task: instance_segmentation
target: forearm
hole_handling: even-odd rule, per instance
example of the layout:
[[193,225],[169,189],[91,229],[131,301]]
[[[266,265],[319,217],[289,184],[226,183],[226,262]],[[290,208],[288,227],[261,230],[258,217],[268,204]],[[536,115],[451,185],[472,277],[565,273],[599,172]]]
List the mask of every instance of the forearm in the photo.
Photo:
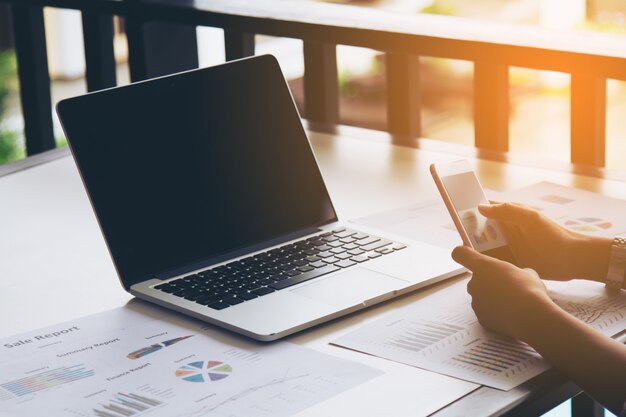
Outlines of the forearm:
[[567,313],[554,304],[550,304],[537,310],[522,338],[533,347],[549,362],[556,368],[563,372],[586,392],[613,412],[619,415],[626,399],[626,346],[610,338],[603,335]]
[[570,245],[571,273],[573,278],[582,278],[599,282],[605,282],[608,270],[612,243],[612,239],[608,238],[574,234]]

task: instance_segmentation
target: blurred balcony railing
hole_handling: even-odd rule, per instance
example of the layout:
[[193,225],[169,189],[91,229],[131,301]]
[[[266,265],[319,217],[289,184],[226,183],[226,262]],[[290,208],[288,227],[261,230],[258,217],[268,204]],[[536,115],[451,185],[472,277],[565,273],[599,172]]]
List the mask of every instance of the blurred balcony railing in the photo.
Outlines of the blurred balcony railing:
[[419,58],[423,56],[468,60],[474,63],[474,114],[475,146],[480,149],[507,152],[509,145],[509,68],[514,66],[571,73],[571,163],[600,167],[605,166],[606,79],[626,80],[626,39],[622,36],[592,33],[568,32],[475,21],[454,17],[430,15],[403,15],[373,9],[334,4],[272,0],[0,0],[10,5],[18,63],[27,152],[30,156],[54,147],[49,78],[45,44],[43,6],[81,10],[84,36],[87,85],[89,92],[116,85],[113,46],[113,15],[123,16],[127,33],[131,81],[135,81],[197,66],[196,26],[209,26],[224,29],[226,60],[254,55],[254,34],[302,39],[305,68],[304,87],[304,118],[327,125],[336,125],[339,120],[339,102],[336,45],[349,45],[374,49],[385,53],[387,104],[387,129],[398,144],[413,146],[421,135],[419,76]]

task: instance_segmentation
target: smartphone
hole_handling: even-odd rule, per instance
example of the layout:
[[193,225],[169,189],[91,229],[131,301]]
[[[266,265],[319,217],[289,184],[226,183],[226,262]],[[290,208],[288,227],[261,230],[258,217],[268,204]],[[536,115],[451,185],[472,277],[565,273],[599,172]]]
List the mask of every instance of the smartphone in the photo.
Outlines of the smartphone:
[[510,262],[515,264],[515,258],[498,223],[483,216],[478,210],[478,206],[482,204],[490,204],[481,185],[468,160],[460,160],[455,162],[440,164],[431,164],[430,170],[437,187],[460,235],[464,244],[471,247],[480,252],[493,257]]

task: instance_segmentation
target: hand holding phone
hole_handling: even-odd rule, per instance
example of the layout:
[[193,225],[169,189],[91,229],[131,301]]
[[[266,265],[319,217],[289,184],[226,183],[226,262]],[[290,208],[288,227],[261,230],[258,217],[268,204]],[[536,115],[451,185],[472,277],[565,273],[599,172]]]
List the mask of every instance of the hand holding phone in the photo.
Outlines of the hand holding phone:
[[497,222],[486,218],[478,210],[478,206],[482,204],[490,204],[481,185],[470,164],[466,159],[450,163],[442,164],[431,164],[430,170],[437,187],[460,235],[465,245],[469,246],[482,253],[508,262],[515,263],[515,259],[510,249],[500,226]]

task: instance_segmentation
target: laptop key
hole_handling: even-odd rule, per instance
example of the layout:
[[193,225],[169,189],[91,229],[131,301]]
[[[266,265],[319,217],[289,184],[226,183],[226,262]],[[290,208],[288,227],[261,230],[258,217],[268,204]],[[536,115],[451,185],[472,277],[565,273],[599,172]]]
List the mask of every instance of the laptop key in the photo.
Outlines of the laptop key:
[[375,242],[379,241],[381,239],[374,237],[369,237],[367,238],[366,238],[359,240],[356,242],[355,243],[362,246],[368,245]]
[[243,287],[244,288],[247,290],[251,291],[256,289],[260,287],[260,285],[255,283],[247,283],[249,284],[244,284]]
[[355,231],[347,230],[343,230],[343,231],[335,233],[334,234],[336,237],[341,238],[345,238],[353,235],[357,233]]
[[235,305],[243,303],[245,300],[242,299],[235,296],[231,296],[233,297],[229,297],[222,299],[222,302],[224,302],[232,306],[233,305]]
[[315,262],[321,260],[322,258],[318,256],[309,256],[304,259],[308,262]]
[[334,256],[342,260],[347,259],[352,257],[352,255],[348,253],[341,253]]
[[313,270],[291,278],[270,285],[270,287],[276,290],[280,290],[289,287],[318,277],[324,275],[340,270],[341,268],[337,267],[334,265],[327,265],[327,266]]
[[407,247],[406,245],[400,244],[394,244],[392,247],[392,249],[397,250],[395,251],[400,250],[401,250]]
[[384,248],[376,249],[376,252],[383,254],[383,255],[386,254],[394,252],[394,250],[390,247],[382,247]]
[[289,270],[285,272],[285,276],[286,275],[290,277],[295,276],[301,274],[301,271],[295,270]]
[[206,296],[208,294],[205,292],[197,292],[197,293],[184,296],[183,298],[190,301],[195,301]]
[[367,258],[374,259],[381,256],[381,254],[376,252],[373,252],[366,255],[369,257]]
[[321,268],[327,265],[327,264],[322,261],[318,261],[310,263],[311,266],[315,268]]
[[340,261],[335,263],[334,265],[342,268],[346,268],[357,264],[357,263],[350,260],[342,260]]
[[179,290],[179,288],[169,284],[162,284],[155,287],[155,288],[167,293],[171,293],[175,292]]
[[[250,291],[253,293],[259,296],[261,296],[266,295],[275,291],[273,288],[273,285],[277,285],[278,283],[274,284],[272,284],[272,287],[263,287]],[[285,281],[280,281],[283,282]]]
[[221,300],[222,296],[211,295],[207,295],[203,297],[196,300],[195,301],[196,303],[204,305],[213,304],[211,303],[217,302]]
[[353,250],[349,250],[348,253],[355,256],[363,254],[365,251],[361,249],[351,249]]
[[359,232],[360,233],[356,233],[352,235],[351,236],[351,237],[358,240],[363,239],[370,237],[368,234],[363,233]]
[[251,293],[247,291],[243,292],[244,291],[235,293],[236,296],[241,299],[246,301],[259,297],[255,294]]
[[330,257],[323,259],[323,263],[324,262],[328,264],[332,264],[341,260],[333,256],[331,257]]
[[316,255],[322,258],[327,258],[333,256],[333,253],[332,253],[328,251],[324,251],[326,252],[321,252]]
[[361,247],[362,250],[366,251],[370,251],[378,249],[391,244],[393,242],[386,240],[381,240],[368,245],[362,246]]
[[369,260],[369,258],[365,256],[361,255],[357,255],[359,256],[353,256],[351,259],[352,261],[360,263]]
[[315,268],[311,266],[307,265],[303,266],[300,266],[296,269],[302,272],[308,272],[314,270]]
[[217,310],[221,310],[229,307],[231,306],[227,303],[221,302],[222,301],[218,301],[207,305],[207,307]]

